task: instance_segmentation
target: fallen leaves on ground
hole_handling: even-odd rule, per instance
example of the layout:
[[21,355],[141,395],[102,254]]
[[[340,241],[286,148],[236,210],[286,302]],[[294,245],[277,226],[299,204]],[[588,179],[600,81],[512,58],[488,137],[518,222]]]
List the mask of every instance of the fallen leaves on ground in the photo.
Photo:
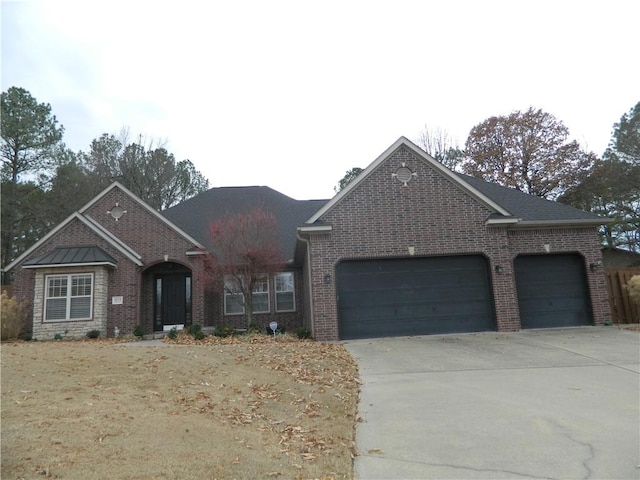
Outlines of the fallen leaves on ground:
[[[38,468],[63,478],[82,478],[82,465],[100,468],[117,457],[122,478],[154,478],[168,468],[166,474],[178,478],[294,478],[343,479],[352,477],[352,459],[356,453],[354,439],[359,383],[355,361],[341,345],[298,340],[287,336],[276,337],[256,336],[219,338],[210,336],[198,341],[180,334],[175,348],[119,345],[109,342],[46,342],[2,347],[3,412],[2,471],[9,478],[29,477]],[[122,455],[133,443],[138,453],[130,458]],[[27,457],[20,452],[39,452]],[[162,438],[174,438],[168,445]]]

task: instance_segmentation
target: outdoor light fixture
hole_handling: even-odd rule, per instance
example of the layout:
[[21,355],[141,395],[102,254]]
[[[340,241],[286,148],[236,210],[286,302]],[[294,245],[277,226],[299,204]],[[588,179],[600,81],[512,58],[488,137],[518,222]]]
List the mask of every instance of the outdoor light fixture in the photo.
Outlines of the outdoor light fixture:
[[328,285],[329,284],[331,283],[331,274],[326,274],[324,277],[324,283]]
[[495,268],[495,272],[499,274],[502,274],[503,272],[503,267],[500,265],[496,265]]
[[602,265],[602,263],[601,261],[597,261],[589,264],[590,269],[591,271],[595,271],[596,269]]

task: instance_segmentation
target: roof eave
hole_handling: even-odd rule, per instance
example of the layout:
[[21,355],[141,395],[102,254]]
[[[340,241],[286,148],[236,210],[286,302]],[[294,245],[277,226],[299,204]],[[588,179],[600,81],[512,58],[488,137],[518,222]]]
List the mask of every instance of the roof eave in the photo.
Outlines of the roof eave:
[[611,223],[615,220],[607,218],[603,218],[599,219],[578,219],[556,220],[533,220],[521,221],[513,225],[516,228],[539,227],[547,227],[562,226],[560,227],[579,226],[583,227],[590,226],[598,227],[597,226]]
[[332,230],[332,226],[330,225],[307,225],[309,226],[305,226],[297,227],[297,231],[300,233],[322,233],[331,232]]
[[512,217],[507,217],[505,218],[492,218],[488,219],[485,223],[487,226],[496,225],[513,225],[518,223],[522,220],[520,218]]
[[50,268],[73,267],[84,267],[105,266],[117,268],[117,265],[111,262],[89,262],[85,263],[76,263],[54,264],[32,265],[23,265],[23,269],[35,269]]
[[200,250],[190,250],[186,252],[186,256],[201,256],[206,255],[209,253],[207,251],[203,249],[198,249]]

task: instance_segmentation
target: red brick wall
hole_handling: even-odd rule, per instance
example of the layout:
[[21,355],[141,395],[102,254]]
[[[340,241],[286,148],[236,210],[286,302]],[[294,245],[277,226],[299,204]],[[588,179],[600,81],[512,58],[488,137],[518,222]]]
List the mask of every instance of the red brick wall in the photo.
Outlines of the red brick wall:
[[[275,283],[273,275],[269,279],[269,291],[270,313],[265,313],[253,314],[253,322],[263,327],[264,332],[271,321],[276,321],[280,326],[284,326],[287,332],[294,332],[297,328],[302,327],[305,314],[304,303],[304,291],[303,286],[302,269],[286,269],[282,271],[294,271],[295,305],[295,311],[289,312],[276,312],[275,307]],[[213,320],[209,325],[224,326],[232,326],[238,329],[247,329],[246,318],[244,314],[224,315],[223,285],[219,283],[213,286],[208,299],[208,304],[210,316]]]
[[602,262],[602,255],[596,228],[589,227],[587,228],[569,228],[529,229],[513,230],[508,232],[511,261],[511,270],[516,256],[520,254],[546,254],[544,246],[549,245],[549,253],[578,253],[583,257],[595,325],[610,321],[610,310],[604,269],[600,266],[592,270],[589,264]]
[[[492,211],[418,157],[406,147],[401,147],[319,220],[334,227],[331,233],[310,235],[314,333],[318,340],[338,340],[337,304],[335,286],[335,267],[341,260],[380,257],[408,257],[410,247],[414,247],[416,256],[467,254],[482,254],[489,260],[495,305],[497,329],[501,331],[517,331],[520,327],[517,298],[513,268],[513,260],[518,253],[539,252],[543,243],[550,243],[555,253],[561,251],[582,253],[587,263],[601,257],[595,228],[530,231],[510,233],[505,227],[486,227],[485,222]],[[602,323],[608,314],[604,277],[600,271],[589,275],[589,284],[594,305],[594,316],[596,323]],[[392,176],[403,163],[418,175],[405,186]],[[496,264],[504,268],[503,274],[494,274]],[[331,276],[331,282],[324,281],[326,274]]]
[[[25,260],[42,255],[59,246],[82,246],[95,245],[102,248],[117,260],[117,268],[109,273],[109,295],[107,334],[112,335],[116,326],[122,334],[131,333],[138,324],[142,325],[147,333],[151,333],[153,326],[153,309],[145,307],[144,295],[152,294],[153,290],[144,282],[152,282],[151,276],[145,276],[144,272],[147,267],[164,261],[164,255],[168,256],[170,262],[177,262],[192,269],[193,283],[192,318],[194,323],[204,324],[204,293],[200,283],[195,280],[202,276],[203,260],[201,256],[187,256],[186,252],[193,249],[194,245],[177,233],[155,215],[118,188],[113,188],[83,213],[109,231],[142,257],[143,267],[138,266],[92,230],[78,220],[73,220],[49,239],[46,243],[31,254]],[[14,287],[15,295],[27,301],[32,310],[34,276],[33,271],[24,269],[18,264],[14,269],[15,274]],[[127,212],[117,221],[108,213],[117,203]],[[112,296],[123,296],[123,305],[111,305]]]

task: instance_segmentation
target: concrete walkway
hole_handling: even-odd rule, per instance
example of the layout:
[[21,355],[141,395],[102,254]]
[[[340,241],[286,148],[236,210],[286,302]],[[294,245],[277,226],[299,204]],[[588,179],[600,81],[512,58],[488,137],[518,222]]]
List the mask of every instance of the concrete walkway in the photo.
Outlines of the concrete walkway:
[[640,475],[640,334],[611,327],[586,327],[571,329],[530,331],[510,334],[492,333],[347,341],[345,345],[358,361],[363,382],[359,409],[363,422],[357,425],[356,439],[360,454],[355,461],[356,478],[362,479],[508,479],[530,478],[553,479],[637,479]]
[[127,342],[122,342],[116,344],[122,346],[141,347],[163,347],[168,346],[168,344],[159,339],[152,339],[148,340],[143,340]]

